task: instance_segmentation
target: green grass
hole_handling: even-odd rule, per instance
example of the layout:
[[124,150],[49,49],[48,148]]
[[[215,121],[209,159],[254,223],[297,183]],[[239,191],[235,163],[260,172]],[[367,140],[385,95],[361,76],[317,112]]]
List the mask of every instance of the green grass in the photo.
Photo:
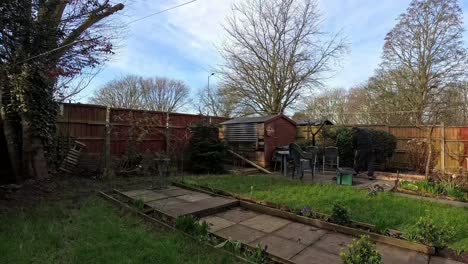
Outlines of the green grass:
[[321,213],[330,214],[335,203],[339,204],[347,208],[352,220],[373,224],[382,229],[396,229],[405,232],[410,229],[413,224],[417,222],[420,217],[428,215],[433,218],[434,222],[441,224],[446,223],[455,228],[456,234],[450,248],[457,250],[468,251],[468,208],[457,208],[445,205],[408,198],[391,193],[380,193],[376,196],[368,196],[366,190],[360,190],[352,187],[340,186],[328,184],[309,184],[265,176],[202,176],[185,178],[185,182],[200,184],[212,188],[226,191],[249,197],[261,201],[265,201],[288,206],[294,209],[298,209],[308,206]]
[[461,188],[448,183],[435,183],[426,181],[412,182],[403,181],[400,186],[404,189],[409,190],[415,191],[430,195],[435,197],[442,196],[447,196],[455,199],[461,201],[468,201],[468,193]]
[[52,204],[33,209],[8,211],[0,214],[0,263],[135,263],[231,263],[235,263],[231,257],[213,249],[201,245],[178,233],[145,225],[140,219],[130,216],[121,216],[109,205],[104,201],[97,199],[93,199],[84,203],[78,208],[72,208],[64,204]]

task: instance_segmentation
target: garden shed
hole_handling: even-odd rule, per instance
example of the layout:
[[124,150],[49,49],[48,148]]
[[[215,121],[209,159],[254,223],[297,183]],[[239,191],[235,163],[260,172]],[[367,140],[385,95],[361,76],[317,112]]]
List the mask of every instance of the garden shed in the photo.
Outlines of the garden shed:
[[276,147],[280,146],[284,146],[295,142],[296,138],[296,124],[293,120],[282,114],[276,115],[253,117],[243,117],[230,120],[221,123],[220,138],[228,144],[229,148],[248,159],[263,167],[269,167]]

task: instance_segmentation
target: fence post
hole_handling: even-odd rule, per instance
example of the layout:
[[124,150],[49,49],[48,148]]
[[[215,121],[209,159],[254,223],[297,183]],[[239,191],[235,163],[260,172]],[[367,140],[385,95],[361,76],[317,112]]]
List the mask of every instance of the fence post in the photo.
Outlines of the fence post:
[[170,119],[169,112],[168,110],[166,113],[166,131],[165,135],[166,141],[165,140],[166,146],[165,151],[166,149],[166,155],[169,155],[169,151],[170,147],[169,148],[170,142],[170,122],[169,117]]
[[440,135],[441,153],[441,170],[443,175],[445,175],[445,129],[444,122],[442,122],[440,128]]
[[110,139],[110,134],[111,130],[110,123],[110,108],[108,105],[106,108],[105,131],[105,165],[106,173],[109,173],[111,168],[111,156],[110,158],[111,153],[111,149],[110,144],[111,144]]

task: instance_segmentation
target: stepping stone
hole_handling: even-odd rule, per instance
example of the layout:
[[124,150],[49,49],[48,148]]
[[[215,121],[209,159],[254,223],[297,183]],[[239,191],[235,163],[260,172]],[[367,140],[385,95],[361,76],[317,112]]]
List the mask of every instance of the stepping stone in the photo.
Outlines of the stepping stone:
[[131,191],[121,192],[125,195],[129,197],[133,197],[131,198],[142,195],[146,193],[150,193],[152,191],[148,190],[133,190]]
[[240,222],[240,224],[259,230],[263,232],[270,233],[292,222],[289,221],[281,218],[280,218],[268,215],[266,215],[262,214],[255,217],[242,222]]
[[191,194],[187,194],[179,196],[176,198],[190,202],[193,202],[202,200],[207,199],[213,197],[207,194],[201,193],[189,193]]
[[248,210],[244,209],[240,207],[237,207],[230,210],[220,213],[216,215],[229,221],[237,223],[250,219],[259,215],[258,213]]
[[266,235],[266,234],[262,232],[242,225],[237,224],[223,229],[216,232],[214,233],[226,239],[240,241],[247,244],[257,239]]
[[[222,208],[234,206],[238,204],[238,201],[233,199],[229,199],[221,197],[209,197],[211,198],[201,200],[194,202],[187,202],[179,206],[179,210],[182,215],[188,214],[192,214],[199,215],[202,213],[206,213],[212,210],[217,212]],[[179,196],[176,198],[180,200]]]
[[284,259],[290,259],[304,249],[306,246],[300,243],[291,241],[287,239],[272,235],[268,235],[255,240],[248,245],[255,247],[259,245],[263,248],[267,247],[267,252],[276,256],[278,256]]
[[317,241],[311,245],[315,246],[314,247],[332,254],[339,255],[343,248],[344,248],[353,241],[353,237],[337,233],[327,233]]
[[209,225],[209,229],[211,232],[215,232],[217,231],[233,225],[235,225],[235,223],[227,220],[226,219],[215,216],[210,216],[202,218],[198,221],[201,223],[205,222]]
[[431,256],[430,259],[429,264],[462,264],[464,263],[460,262],[452,260],[439,257],[433,256]]
[[298,254],[291,259],[294,263],[301,264],[336,264],[342,263],[342,262],[341,258],[337,255],[331,254],[324,251],[313,246],[309,246],[311,247],[308,247]]
[[168,196],[164,195],[164,194],[151,191],[134,197],[134,199],[139,200],[141,200],[146,203],[147,202],[158,200],[166,198],[168,198]]
[[388,245],[379,243],[375,246],[382,256],[383,263],[390,263],[413,264],[424,264],[428,263],[428,256],[424,254],[414,251]]
[[289,224],[274,232],[273,234],[293,241],[301,243],[305,245],[309,245],[316,241],[325,234],[328,232],[322,229],[307,225],[293,222]]

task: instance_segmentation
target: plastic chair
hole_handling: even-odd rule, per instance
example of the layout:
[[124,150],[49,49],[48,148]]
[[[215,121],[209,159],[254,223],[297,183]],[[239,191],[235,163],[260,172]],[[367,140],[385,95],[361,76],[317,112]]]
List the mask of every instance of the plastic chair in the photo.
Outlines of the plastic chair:
[[324,175],[325,171],[325,167],[327,163],[328,161],[332,169],[336,165],[337,170],[339,167],[339,157],[338,148],[336,147],[326,147],[324,150],[322,165],[322,172]]
[[293,178],[294,178],[296,170],[300,171],[300,178],[302,181],[304,174],[304,168],[303,163],[305,162],[309,162],[310,167],[312,171],[312,179],[314,178],[314,174],[317,154],[317,152],[315,149],[311,149],[312,152],[305,152],[296,144],[293,143],[289,145],[290,158],[291,156],[293,163],[292,179]]

